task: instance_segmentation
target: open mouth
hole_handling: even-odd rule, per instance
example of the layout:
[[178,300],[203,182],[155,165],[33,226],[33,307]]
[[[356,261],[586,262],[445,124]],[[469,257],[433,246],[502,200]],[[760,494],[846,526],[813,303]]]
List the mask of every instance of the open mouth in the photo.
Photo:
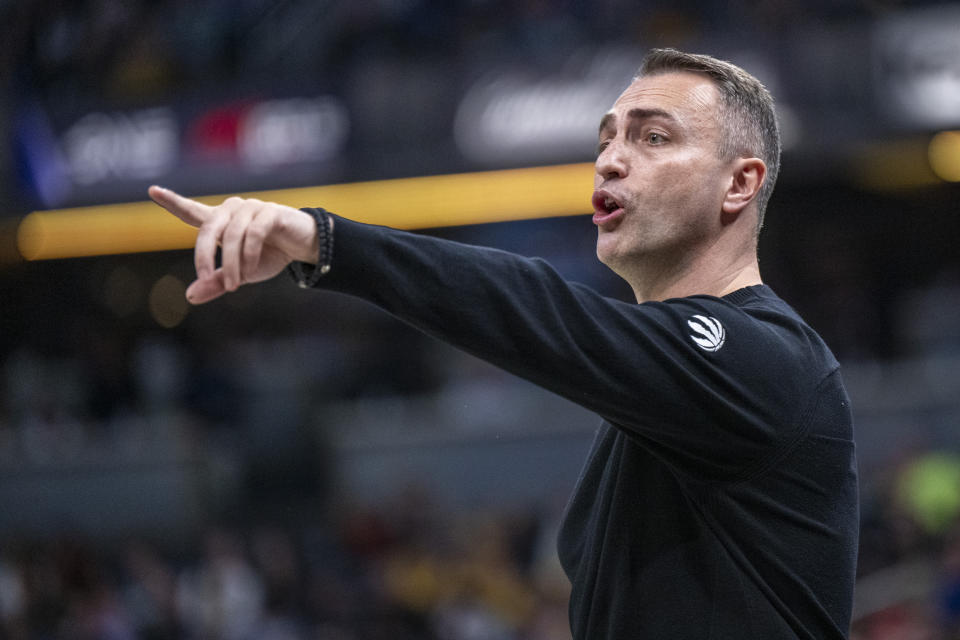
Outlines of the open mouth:
[[623,207],[621,202],[611,194],[603,190],[599,190],[594,193],[592,201],[595,213],[593,219],[596,224],[612,220],[619,217],[623,212]]

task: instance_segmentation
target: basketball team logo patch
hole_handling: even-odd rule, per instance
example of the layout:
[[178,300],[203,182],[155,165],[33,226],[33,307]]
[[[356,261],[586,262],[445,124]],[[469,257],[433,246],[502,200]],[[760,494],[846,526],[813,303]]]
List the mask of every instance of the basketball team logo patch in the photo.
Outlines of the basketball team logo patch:
[[716,352],[722,347],[725,341],[725,329],[721,323],[715,318],[701,315],[695,315],[686,323],[695,332],[689,336],[694,342],[698,346],[708,352]]

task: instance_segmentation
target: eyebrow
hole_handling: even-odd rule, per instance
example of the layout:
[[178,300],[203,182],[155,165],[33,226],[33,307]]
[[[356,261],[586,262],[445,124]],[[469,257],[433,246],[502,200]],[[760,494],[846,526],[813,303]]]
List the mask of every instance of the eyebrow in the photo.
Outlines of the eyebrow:
[[[677,123],[677,119],[671,114],[663,109],[655,108],[634,108],[627,112],[628,119],[635,120],[647,119],[657,117],[665,119]],[[603,133],[604,130],[611,127],[617,116],[612,110],[604,115],[600,122],[598,130],[598,135]]]

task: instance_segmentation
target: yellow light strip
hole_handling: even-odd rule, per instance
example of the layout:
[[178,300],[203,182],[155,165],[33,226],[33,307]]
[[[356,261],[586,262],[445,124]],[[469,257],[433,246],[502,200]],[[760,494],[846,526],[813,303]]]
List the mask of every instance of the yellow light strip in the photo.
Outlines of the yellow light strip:
[[[421,177],[247,193],[240,195],[278,202],[295,207],[320,206],[355,220],[407,229],[439,227],[545,217],[583,214],[591,210],[590,197],[592,189],[593,164],[586,163],[533,168]],[[18,228],[17,239],[20,254],[27,260],[36,260],[192,248],[197,232],[150,201],[142,202],[34,212],[25,217]],[[213,205],[222,201],[225,196],[204,196],[196,199]]]

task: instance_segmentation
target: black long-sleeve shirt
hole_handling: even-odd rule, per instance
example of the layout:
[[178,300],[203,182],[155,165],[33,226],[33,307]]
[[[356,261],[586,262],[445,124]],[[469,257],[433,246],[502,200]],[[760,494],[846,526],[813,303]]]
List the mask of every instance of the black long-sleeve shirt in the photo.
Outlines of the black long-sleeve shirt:
[[604,420],[567,509],[558,542],[560,560],[571,581],[570,622],[575,640],[847,638],[850,621],[858,530],[857,478],[850,408],[835,358],[817,334],[766,285],[747,287],[720,298],[706,295],[637,304],[609,299],[581,285],[566,282],[544,261],[336,218],[333,269],[317,286],[364,298],[418,328],[597,412]]

